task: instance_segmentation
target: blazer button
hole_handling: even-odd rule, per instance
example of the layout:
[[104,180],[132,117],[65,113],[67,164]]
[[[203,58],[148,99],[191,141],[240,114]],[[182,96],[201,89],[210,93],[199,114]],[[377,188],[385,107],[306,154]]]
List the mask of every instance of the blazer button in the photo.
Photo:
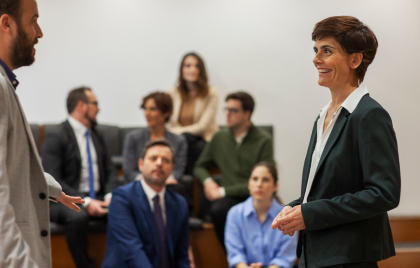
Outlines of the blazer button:
[[40,193],[39,196],[40,199],[44,200],[46,197],[47,196],[43,193]]
[[327,222],[325,222],[325,226],[328,227],[329,225],[329,223]]
[[48,236],[48,231],[46,230],[42,230],[41,232],[41,236],[44,237]]

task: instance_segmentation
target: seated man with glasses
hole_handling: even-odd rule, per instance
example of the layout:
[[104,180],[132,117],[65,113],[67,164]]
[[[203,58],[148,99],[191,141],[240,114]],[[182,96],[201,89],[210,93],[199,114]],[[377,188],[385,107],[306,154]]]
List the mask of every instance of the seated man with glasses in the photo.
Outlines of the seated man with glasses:
[[[226,98],[226,124],[228,128],[221,130],[214,135],[212,139],[206,146],[195,165],[194,174],[204,186],[204,193],[207,199],[212,202],[210,206],[210,216],[215,226],[215,230],[222,245],[224,245],[224,230],[227,214],[231,207],[246,200],[249,196],[248,186],[248,180],[251,174],[253,166],[260,162],[273,162],[273,145],[271,136],[266,132],[256,127],[251,123],[250,118],[254,109],[254,100],[248,93],[242,92],[237,92],[228,95]],[[214,166],[220,168],[222,177],[219,185],[210,175],[209,169]]]
[[118,184],[117,172],[109,156],[102,136],[95,130],[96,116],[99,111],[97,99],[91,89],[83,87],[70,91],[67,100],[68,119],[50,132],[46,136],[42,151],[42,163],[44,170],[53,176],[60,184],[64,192],[72,196],[81,196],[85,200],[80,213],[70,209],[59,203],[50,202],[50,220],[56,223],[66,225],[66,235],[68,246],[77,268],[96,267],[88,255],[88,221],[92,216],[105,221],[106,208],[111,202],[111,192]]

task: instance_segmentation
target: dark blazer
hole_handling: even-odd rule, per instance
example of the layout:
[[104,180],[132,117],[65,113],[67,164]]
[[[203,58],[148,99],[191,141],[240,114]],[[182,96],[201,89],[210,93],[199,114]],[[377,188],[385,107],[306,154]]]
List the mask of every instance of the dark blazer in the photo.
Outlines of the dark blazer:
[[[329,266],[347,263],[370,262],[376,262],[395,255],[394,245],[387,212],[399,205],[401,181],[397,143],[390,116],[380,105],[367,94],[360,101],[357,107],[351,114],[343,107],[341,112],[335,124],[322,154],[308,198],[308,202],[301,207],[306,229],[306,237],[312,256],[320,266]],[[306,188],[311,162],[312,154],[316,145],[317,129],[316,120],[304,164],[301,197],[288,205],[293,207],[302,203]],[[296,254],[300,257],[302,246],[302,236],[301,234]]]
[[[121,268],[158,268],[158,254],[159,250],[158,233],[153,214],[148,200],[140,181],[135,181],[126,185],[119,187],[113,191],[113,197],[109,209],[107,235],[107,251],[101,268],[112,268],[116,267]],[[166,235],[168,250],[170,257],[171,268],[190,268],[189,258],[188,260],[189,227],[188,218],[189,214],[187,204],[184,198],[180,195],[167,188],[166,187],[165,198],[166,216],[167,228]]]
[[[45,171],[53,176],[60,184],[66,194],[73,196],[80,196],[84,198],[85,194],[79,192],[79,188],[81,171],[81,158],[77,141],[73,129],[67,120],[51,131],[45,138],[41,154],[43,167]],[[104,195],[112,191],[118,184],[118,179],[116,170],[109,156],[102,136],[93,128],[91,131],[91,137],[97,154],[100,185],[100,189],[97,195],[97,199],[102,199]]]
[[[138,163],[138,161],[141,156],[144,146],[150,139],[150,133],[147,127],[144,129],[140,129],[134,130],[129,132],[126,137],[124,142],[123,157],[124,160],[123,165],[123,171],[125,179],[128,182],[134,181],[138,174],[140,174]],[[173,172],[174,177],[178,180],[184,175],[185,168],[187,164],[187,151],[188,147],[187,142],[184,136],[177,135],[171,132],[167,131],[165,133],[165,137],[170,143],[173,148],[174,148],[176,156],[175,159],[175,169]]]

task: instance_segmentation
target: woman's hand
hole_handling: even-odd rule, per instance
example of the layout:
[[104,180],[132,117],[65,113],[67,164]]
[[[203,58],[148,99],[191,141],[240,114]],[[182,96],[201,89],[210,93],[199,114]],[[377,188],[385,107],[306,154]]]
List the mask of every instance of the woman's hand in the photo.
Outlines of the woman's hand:
[[75,204],[82,204],[86,202],[80,197],[74,197],[66,195],[64,192],[62,192],[60,197],[56,200],[69,208],[80,212],[80,207],[79,207]]
[[283,231],[283,234],[286,235],[293,236],[294,232],[297,231],[301,230],[306,229],[301,209],[301,205],[298,205],[293,208],[288,207],[288,208],[285,212],[286,206],[273,221],[272,226],[273,229],[277,228],[281,231]]

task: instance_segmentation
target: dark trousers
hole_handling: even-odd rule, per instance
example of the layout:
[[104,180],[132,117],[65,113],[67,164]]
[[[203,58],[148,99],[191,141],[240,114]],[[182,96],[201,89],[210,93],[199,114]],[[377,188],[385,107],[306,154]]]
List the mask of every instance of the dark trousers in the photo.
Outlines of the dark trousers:
[[225,248],[224,241],[224,233],[226,220],[228,211],[234,206],[246,200],[249,197],[225,197],[215,201],[211,203],[210,208],[210,214],[212,222],[214,225],[217,236],[224,249]]
[[344,264],[329,266],[320,266],[316,264],[311,253],[311,246],[307,241],[305,235],[306,235],[304,230],[301,234],[303,239],[302,252],[299,262],[299,268],[378,268],[378,266],[376,262],[352,263]]
[[[81,207],[81,211],[78,212],[67,207],[59,203],[50,202],[50,219],[51,221],[61,225],[65,225],[66,227],[65,236],[66,234],[67,243],[72,256],[77,268],[93,268],[94,266],[93,260],[89,258],[88,253],[88,223],[91,218],[88,214],[85,208]],[[101,218],[96,218],[94,219],[102,220],[106,221],[106,216]]]
[[188,156],[187,165],[184,173],[188,175],[192,175],[193,168],[195,163],[198,159],[205,146],[207,143],[204,139],[198,136],[193,135],[189,133],[183,133],[182,135],[186,138],[188,146]]

